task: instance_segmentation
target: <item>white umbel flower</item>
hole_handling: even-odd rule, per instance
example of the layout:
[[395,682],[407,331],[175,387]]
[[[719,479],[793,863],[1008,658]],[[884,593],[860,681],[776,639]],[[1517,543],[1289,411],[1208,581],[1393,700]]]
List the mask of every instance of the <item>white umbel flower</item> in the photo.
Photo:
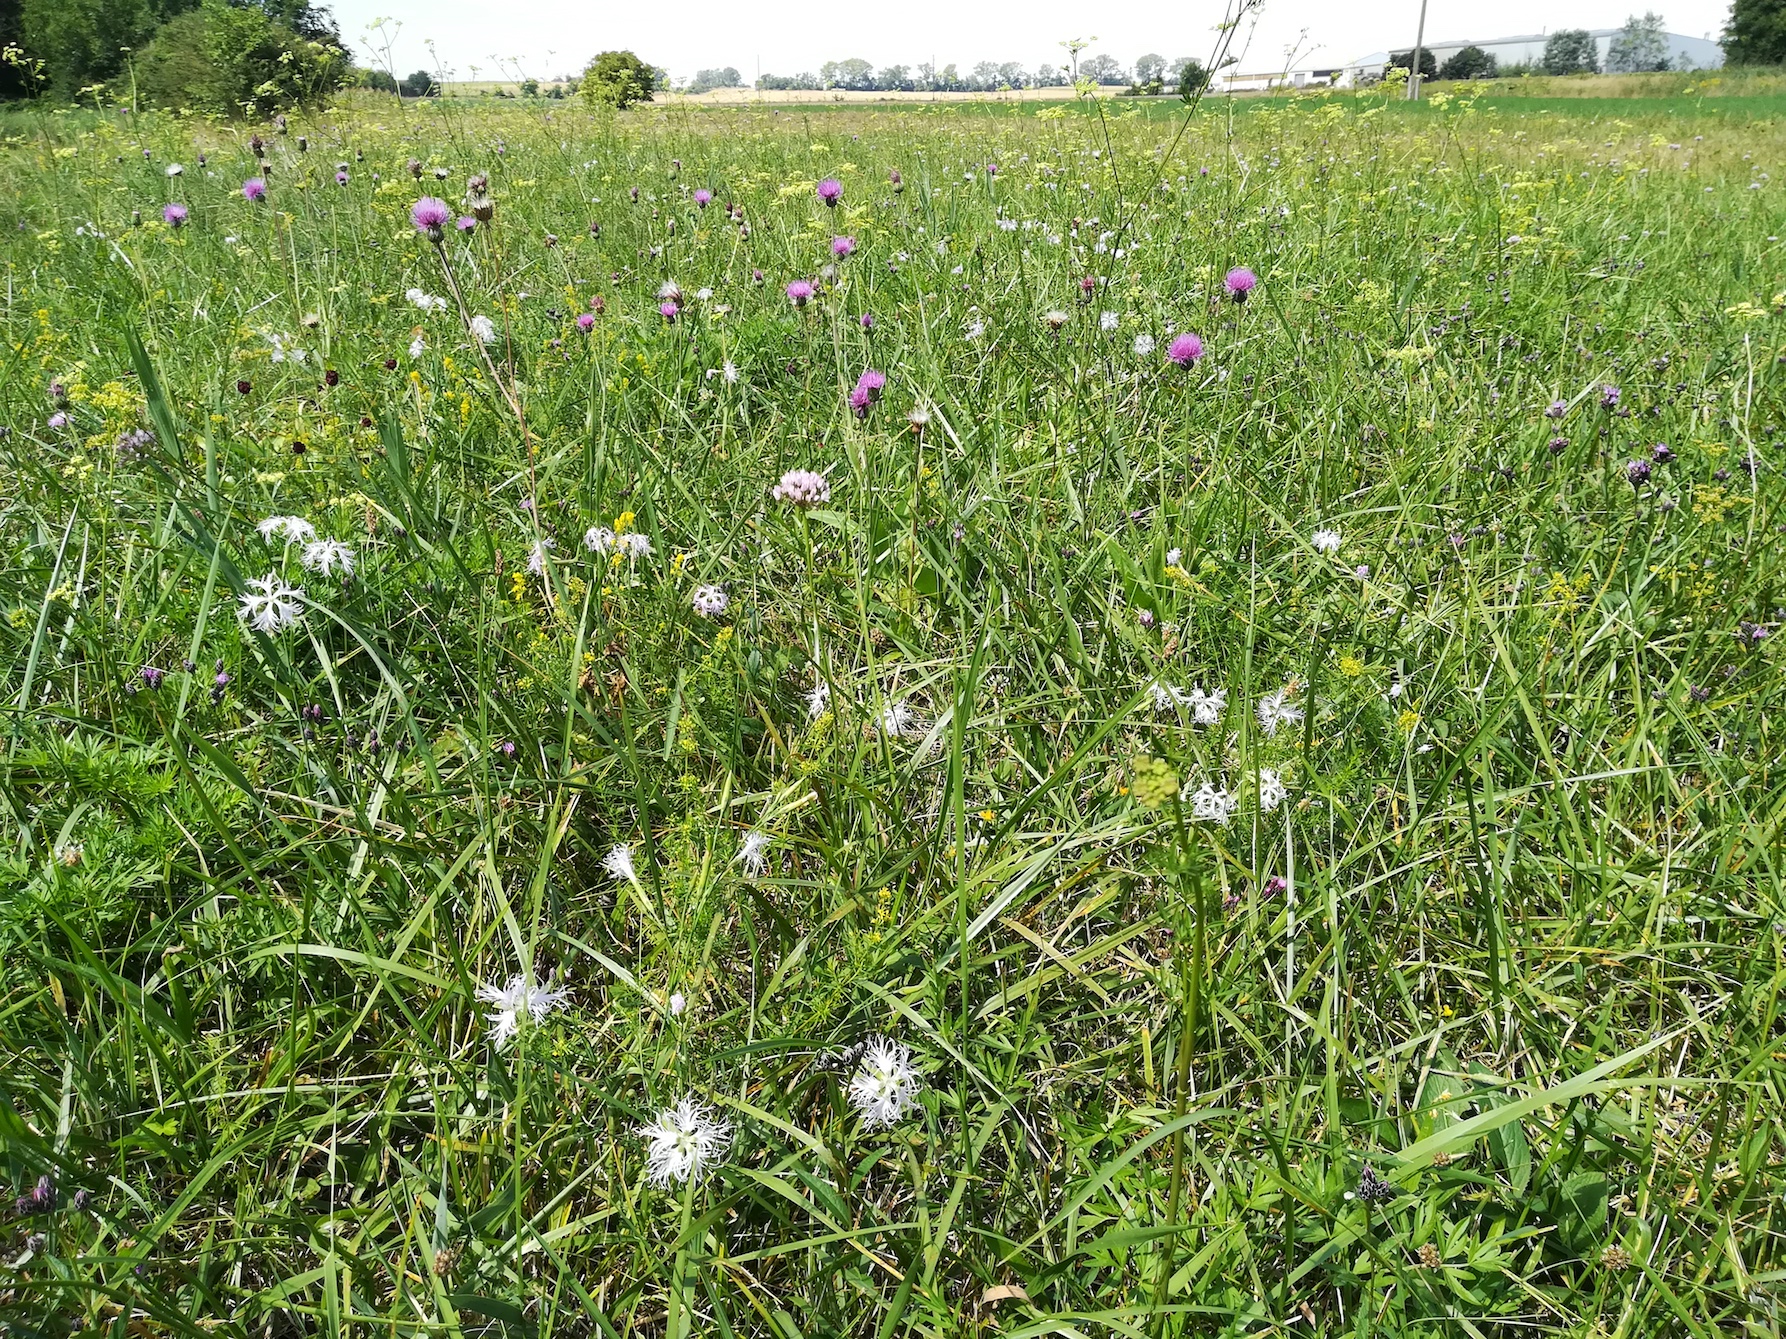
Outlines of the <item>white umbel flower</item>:
[[493,343],[497,337],[497,330],[490,317],[480,314],[470,318],[468,325],[471,334],[481,342],[486,345]]
[[529,983],[525,975],[516,974],[504,985],[486,984],[478,987],[476,993],[478,999],[493,1006],[492,1012],[485,1015],[493,1030],[492,1043],[500,1049],[518,1032],[522,1016],[527,1016],[535,1023],[542,1021],[551,1011],[564,1005],[568,999],[568,989]]
[[869,1041],[848,1090],[850,1103],[861,1113],[864,1127],[891,1126],[899,1121],[916,1100],[920,1082],[912,1063],[909,1048],[878,1035]]
[[1219,688],[1206,693],[1199,685],[1186,695],[1184,701],[1191,708],[1193,723],[1203,726],[1211,726],[1218,722],[1227,705],[1227,689]]
[[311,542],[304,547],[300,561],[305,569],[325,577],[331,576],[338,570],[345,576],[351,576],[355,570],[356,552],[352,547],[344,542],[333,538],[325,538]]
[[1261,811],[1268,813],[1279,807],[1288,796],[1288,790],[1276,769],[1268,768],[1261,768],[1258,781],[1258,798]]
[[1261,727],[1267,737],[1273,737],[1282,725],[1295,725],[1304,719],[1304,710],[1288,701],[1290,689],[1286,686],[1262,698],[1256,706],[1256,714]]
[[302,614],[303,589],[287,586],[275,573],[250,580],[246,584],[248,588],[239,598],[240,607],[238,616],[257,632],[276,634],[298,621]]
[[1225,825],[1238,806],[1239,800],[1237,796],[1206,781],[1194,792],[1190,798],[1193,819]]
[[257,529],[262,538],[268,542],[306,544],[316,537],[315,527],[305,518],[294,516],[270,516],[258,523]]
[[633,859],[633,849],[630,844],[616,844],[603,859],[602,864],[605,871],[617,882],[629,881],[634,883],[638,881]]
[[746,833],[741,845],[737,861],[744,866],[746,877],[753,879],[760,877],[766,867],[766,852],[771,840],[768,834],[756,829]]
[[648,1143],[647,1169],[650,1182],[659,1186],[699,1179],[725,1152],[731,1141],[731,1127],[693,1099],[685,1098],[661,1112],[649,1124],[639,1127],[639,1136]]
[[702,585],[693,592],[691,604],[694,612],[704,617],[713,618],[723,614],[729,603],[729,597],[723,589],[716,585]]
[[772,492],[774,500],[786,502],[798,508],[810,508],[830,501],[831,493],[828,481],[820,474],[811,470],[796,469],[785,472]]
[[1327,527],[1314,531],[1311,537],[1311,544],[1320,553],[1331,556],[1338,553],[1342,544],[1342,537],[1339,531]]

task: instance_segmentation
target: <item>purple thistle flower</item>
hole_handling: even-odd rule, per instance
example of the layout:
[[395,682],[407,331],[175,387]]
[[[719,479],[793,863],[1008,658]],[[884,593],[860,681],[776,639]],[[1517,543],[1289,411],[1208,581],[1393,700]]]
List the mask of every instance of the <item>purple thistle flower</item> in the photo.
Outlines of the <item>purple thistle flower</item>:
[[1248,267],[1234,267],[1224,276],[1224,288],[1237,303],[1244,303],[1258,282],[1256,274]]
[[891,169],[889,173],[889,181],[895,193],[899,193],[903,191],[904,184],[901,172],[897,169]]
[[816,192],[819,199],[828,207],[835,207],[840,200],[843,190],[842,182],[833,178],[827,178],[817,183]]
[[1608,409],[1613,409],[1619,404],[1621,393],[1620,388],[1615,385],[1607,384],[1602,386],[1599,402],[1602,407]]
[[1561,419],[1566,415],[1568,406],[1566,401],[1557,398],[1545,409],[1545,417],[1552,419]]
[[1676,455],[1666,443],[1657,443],[1652,448],[1652,459],[1659,464],[1670,464],[1676,459]]
[[1560,455],[1569,445],[1569,438],[1558,436],[1549,440],[1548,449],[1552,455]]
[[1639,459],[1633,459],[1626,463],[1625,470],[1628,481],[1634,486],[1639,486],[1649,481],[1652,473],[1652,468],[1649,462]]
[[759,285],[765,283],[765,276],[763,271],[759,268],[753,268],[752,275],[752,283]]
[[667,324],[674,324],[679,314],[679,307],[673,302],[666,301],[660,305],[659,310],[660,314],[665,320]]
[[872,401],[872,397],[867,389],[860,384],[851,391],[849,398],[849,403],[859,420],[866,420]]
[[859,320],[861,328],[865,331],[870,331],[874,327],[875,321],[872,313],[865,312],[860,315]]
[[807,280],[799,279],[788,284],[785,291],[787,296],[797,308],[803,307],[813,298],[815,291],[813,284]]
[[592,313],[586,312],[577,316],[576,323],[580,331],[586,333],[592,329],[595,323],[595,318]]
[[871,368],[864,371],[859,378],[857,388],[866,392],[868,399],[871,403],[878,400],[886,383],[886,374]]
[[160,688],[165,672],[155,667],[145,665],[138,670],[139,677],[144,687],[152,692]]
[[335,175],[335,180],[338,185],[343,186],[347,185],[350,179],[349,174],[346,170],[338,170]]
[[183,225],[188,219],[188,210],[183,204],[175,203],[169,203],[164,208],[162,212],[163,219],[170,227],[177,228]]
[[995,162],[989,162],[986,166],[985,170],[988,177],[996,177],[999,171],[999,165]]
[[837,236],[832,239],[831,248],[833,255],[839,258],[845,258],[852,254],[856,247],[855,239],[851,236]]
[[512,759],[516,757],[518,751],[517,746],[513,741],[505,741],[499,745],[497,751],[506,759]]
[[1204,347],[1202,341],[1195,333],[1185,332],[1174,338],[1167,351],[1168,360],[1188,370],[1204,355]]
[[52,429],[59,429],[65,426],[68,420],[66,413],[58,411],[50,416],[48,420],[48,426]]
[[450,209],[444,201],[434,197],[422,197],[412,206],[411,217],[413,226],[428,237],[430,241],[438,244],[444,239],[444,227],[452,217]]
[[241,189],[245,199],[251,202],[257,202],[263,199],[266,193],[266,181],[262,178],[256,177],[246,180]]
[[713,198],[711,191],[700,187],[693,192],[692,199],[699,208],[704,209],[710,204]]
[[471,216],[460,216],[457,221],[456,226],[461,235],[470,233],[477,227],[477,220]]

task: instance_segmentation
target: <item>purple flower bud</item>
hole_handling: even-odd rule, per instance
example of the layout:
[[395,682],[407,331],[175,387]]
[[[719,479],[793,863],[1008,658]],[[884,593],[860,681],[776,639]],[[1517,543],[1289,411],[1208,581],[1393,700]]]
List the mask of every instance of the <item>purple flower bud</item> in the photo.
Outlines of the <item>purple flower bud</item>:
[[1676,455],[1666,443],[1657,443],[1652,448],[1652,459],[1659,464],[1670,464],[1676,459]]
[[1626,463],[1625,470],[1628,481],[1634,486],[1642,485],[1650,480],[1652,468],[1649,462],[1639,459],[1634,459]]
[[1599,402],[1603,408],[1611,409],[1616,407],[1619,403],[1621,395],[1620,388],[1614,385],[1607,384],[1602,386]]
[[151,691],[159,690],[164,677],[164,671],[155,667],[145,665],[139,669],[139,677],[144,687]]
[[1566,401],[1557,398],[1545,409],[1545,417],[1553,419],[1561,419],[1566,415],[1568,406]]

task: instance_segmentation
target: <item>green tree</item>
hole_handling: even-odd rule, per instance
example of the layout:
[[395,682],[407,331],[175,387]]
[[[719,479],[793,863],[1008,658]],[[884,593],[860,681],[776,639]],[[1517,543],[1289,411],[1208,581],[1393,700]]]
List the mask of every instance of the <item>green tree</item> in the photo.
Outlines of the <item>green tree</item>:
[[355,80],[361,87],[396,95],[399,91],[398,82],[392,74],[385,70],[372,68],[355,70]]
[[1649,11],[1642,18],[1632,15],[1618,34],[1611,39],[1607,55],[1607,71],[1615,73],[1647,72],[1668,70],[1670,64],[1668,46],[1661,15]]
[[61,99],[72,99],[81,89],[111,79],[125,68],[127,49],[137,49],[148,42],[162,16],[147,0],[23,0],[21,19],[24,51],[45,61],[50,92]]
[[177,16],[161,26],[137,63],[136,85],[142,99],[154,105],[189,108],[228,115],[250,114],[317,104],[342,85],[350,68],[344,53],[333,43],[306,38],[272,15],[271,7],[231,4],[224,0],[205,0],[200,8]]
[[1726,60],[1733,65],[1786,64],[1786,0],[1733,0],[1730,17],[1723,36]]
[[1459,50],[1446,60],[1438,72],[1438,77],[1447,80],[1466,80],[1494,77],[1497,71],[1496,57],[1477,46],[1471,45]]
[[[1420,56],[1420,75],[1423,80],[1431,80],[1440,77],[1436,58],[1431,50],[1423,47]],[[1392,54],[1389,66],[1409,71],[1413,71],[1413,50],[1409,50]]]
[[1182,58],[1177,64],[1177,85],[1179,96],[1187,103],[1191,102],[1208,87],[1212,75],[1194,58]]
[[425,70],[418,70],[405,77],[399,85],[401,96],[416,98],[434,96],[439,93],[433,76]]
[[1552,75],[1562,75],[1599,72],[1598,52],[1595,41],[1585,29],[1560,29],[1550,35],[1545,47],[1542,59],[1544,73]]
[[651,101],[657,73],[629,50],[601,52],[590,61],[583,74],[579,91],[592,102],[622,110],[634,103]]

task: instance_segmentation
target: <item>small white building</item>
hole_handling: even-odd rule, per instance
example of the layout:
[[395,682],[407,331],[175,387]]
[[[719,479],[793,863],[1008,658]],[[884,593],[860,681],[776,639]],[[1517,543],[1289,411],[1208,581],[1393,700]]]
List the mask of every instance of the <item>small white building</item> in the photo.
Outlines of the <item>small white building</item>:
[[[1549,34],[1541,33],[1500,38],[1433,41],[1424,44],[1441,68],[1452,55],[1473,45],[1495,57],[1499,66],[1540,65]],[[1665,32],[1670,67],[1681,70],[1720,68],[1724,62],[1723,50],[1716,41]],[[1382,78],[1390,62],[1391,52],[1377,52],[1359,58],[1346,68],[1358,82],[1368,82]],[[1624,30],[1617,28],[1588,30],[1596,47],[1599,64],[1604,70],[1611,42]]]

